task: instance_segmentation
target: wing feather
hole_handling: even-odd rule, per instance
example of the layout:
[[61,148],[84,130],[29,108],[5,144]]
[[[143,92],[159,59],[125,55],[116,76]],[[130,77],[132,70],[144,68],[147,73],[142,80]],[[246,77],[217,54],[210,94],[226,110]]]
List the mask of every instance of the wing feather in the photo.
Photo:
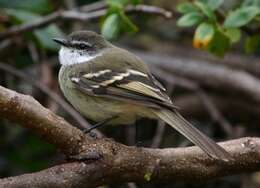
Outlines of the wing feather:
[[132,102],[136,102],[147,106],[151,106],[159,108],[163,106],[172,109],[176,109],[168,96],[165,92],[163,87],[156,82],[154,78],[150,75],[134,70],[130,69],[120,72],[112,71],[107,69],[105,70],[100,70],[96,72],[92,73],[84,73],[80,76],[71,78],[71,81],[76,84],[81,91],[85,92],[90,95],[100,96],[118,99],[119,100],[127,100]]

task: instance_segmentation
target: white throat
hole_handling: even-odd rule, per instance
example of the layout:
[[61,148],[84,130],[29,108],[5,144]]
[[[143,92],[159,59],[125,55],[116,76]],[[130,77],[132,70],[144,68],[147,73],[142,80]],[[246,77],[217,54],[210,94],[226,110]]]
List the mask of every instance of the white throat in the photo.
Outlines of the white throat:
[[59,60],[62,65],[66,66],[76,64],[85,63],[101,55],[101,53],[93,55],[90,55],[85,52],[81,52],[80,50],[77,50],[69,48],[62,46],[60,50],[59,51]]

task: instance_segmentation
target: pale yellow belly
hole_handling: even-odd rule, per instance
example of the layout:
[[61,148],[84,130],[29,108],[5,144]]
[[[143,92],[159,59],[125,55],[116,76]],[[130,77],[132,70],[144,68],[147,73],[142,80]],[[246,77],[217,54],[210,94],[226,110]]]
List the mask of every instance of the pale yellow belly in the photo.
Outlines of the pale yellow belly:
[[129,104],[125,102],[113,99],[106,98],[102,97],[97,97],[89,96],[78,91],[73,90],[69,89],[70,90],[63,91],[65,96],[70,103],[83,115],[87,118],[92,120],[96,122],[100,122],[112,117],[117,116],[116,120],[111,120],[108,124],[133,124],[138,118],[145,117],[153,117],[152,113],[146,107],[135,104]]

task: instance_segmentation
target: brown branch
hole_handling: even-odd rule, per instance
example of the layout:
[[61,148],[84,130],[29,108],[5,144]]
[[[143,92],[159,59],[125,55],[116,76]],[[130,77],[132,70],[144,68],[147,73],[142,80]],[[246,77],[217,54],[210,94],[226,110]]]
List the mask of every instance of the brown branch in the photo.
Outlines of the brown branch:
[[104,141],[103,146],[104,150],[109,150],[102,160],[90,163],[77,162],[60,165],[38,172],[4,179],[0,180],[0,187],[10,188],[25,187],[35,187],[39,188],[44,187],[71,187],[69,188],[92,187],[113,183],[128,182],[146,182],[150,179],[150,182],[174,182],[179,181],[192,182],[203,181],[225,176],[232,175],[243,172],[248,172],[260,170],[260,138],[244,138],[226,142],[221,145],[233,155],[235,161],[229,162],[220,162],[207,158],[203,152],[197,147],[193,147],[170,149],[144,149],[124,146],[120,144],[109,141]]
[[93,3],[84,5],[79,8],[80,11],[86,12],[90,12],[95,11],[101,9],[103,9],[107,7],[107,2],[104,0],[100,1],[94,2]]
[[[91,125],[69,104],[64,100],[57,94],[49,89],[48,87],[36,80],[31,76],[29,76],[13,67],[6,64],[7,63],[1,63],[0,61],[0,70],[3,70],[11,74],[24,80],[28,82],[40,90],[47,95],[58,104],[72,117],[77,121],[82,128],[86,129],[91,127]],[[92,130],[98,135],[96,136],[102,137],[103,135],[102,133],[97,130]]]
[[139,12],[143,13],[156,15],[161,16],[167,19],[171,18],[172,16],[172,12],[171,12],[159,7],[149,5],[145,5],[139,4],[141,5],[135,5],[137,6],[130,5],[126,7],[125,11],[129,13],[130,12]]
[[223,92],[229,92],[229,94],[234,94],[242,96],[248,100],[248,99],[255,102],[260,103],[260,80],[252,75],[244,71],[240,70],[234,70],[222,65],[213,64],[203,61],[182,57],[175,57],[164,55],[157,54],[153,54],[135,51],[135,53],[146,61],[155,65],[159,66],[165,70],[170,72],[176,75],[188,78],[196,81],[203,85],[219,90]]
[[[33,22],[23,24],[23,25],[14,26],[5,31],[0,33],[0,41],[9,37],[13,36],[44,27],[52,23],[62,20],[74,20],[84,22],[94,19],[98,18],[106,14],[107,10],[108,9],[100,9],[102,10],[98,10],[90,12],[81,12],[77,10],[66,10],[68,11],[60,10],[58,11],[45,16],[38,19]],[[140,12],[149,14],[160,15],[166,18],[170,18],[172,14],[170,12],[158,7],[150,6],[146,5],[130,6],[130,5],[125,8],[125,12],[127,13],[136,12]]]
[[209,54],[208,52],[203,51],[199,51],[195,49],[188,46],[175,45],[171,43],[170,48],[164,51],[168,51],[169,54],[178,54],[177,58],[178,57],[186,57],[194,60],[194,56],[197,61],[201,60],[209,62],[211,63],[220,64],[224,66],[229,67],[236,70],[240,70],[248,72],[258,77],[260,77],[260,66],[259,61],[260,63],[260,58],[256,56],[251,55],[251,56],[247,55],[243,55],[236,53],[230,53],[226,54],[224,58],[218,58]]
[[30,31],[47,26],[48,25],[62,19],[65,20],[70,20],[87,21],[101,16],[105,14],[105,12],[104,11],[100,12],[86,13],[82,13],[74,11],[65,11],[59,10],[59,11],[52,13],[36,20],[32,22],[23,24],[23,25],[14,26],[9,29],[5,31],[0,33],[0,40],[2,40],[9,37],[24,33]]
[[234,161],[224,162],[215,160],[210,158],[197,147],[193,147],[172,149],[153,149],[130,147],[117,143],[108,139],[93,139],[83,134],[79,129],[75,128],[62,119],[43,107],[36,101],[32,97],[20,94],[0,86],[0,118],[5,118],[20,124],[28,128],[42,136],[45,140],[61,149],[62,152],[68,155],[79,154],[79,156],[90,156],[94,153],[98,153],[101,158],[95,161],[78,162],[63,164],[35,173],[2,179],[0,181],[0,187],[65,187],[95,187],[100,185],[118,182],[144,182],[150,179],[155,182],[160,181],[186,181],[207,180],[228,175],[253,171],[260,170],[260,142],[259,138],[245,138],[231,141],[221,144],[233,157]]
[[80,143],[84,142],[85,138],[84,134],[78,129],[72,126],[68,123],[62,118],[58,117],[52,112],[46,109],[42,106],[34,99],[31,96],[19,94],[13,91],[0,86],[0,118],[5,118],[11,121],[20,123],[24,126],[36,132],[50,143],[58,147],[64,153],[69,155],[78,153],[80,148],[79,147]]

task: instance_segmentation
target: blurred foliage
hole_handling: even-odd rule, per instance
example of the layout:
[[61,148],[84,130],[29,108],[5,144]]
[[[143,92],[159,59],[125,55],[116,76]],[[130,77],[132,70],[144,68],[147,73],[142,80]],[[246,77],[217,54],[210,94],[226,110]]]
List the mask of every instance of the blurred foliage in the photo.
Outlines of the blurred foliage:
[[177,11],[184,15],[178,19],[177,25],[180,27],[196,27],[194,36],[193,41],[193,46],[196,48],[206,50],[211,53],[221,57],[230,49],[230,47],[241,40],[241,30],[243,30],[250,35],[246,37],[245,48],[246,53],[252,53],[259,49],[260,43],[259,37],[255,34],[251,35],[249,32],[254,25],[259,27],[260,19],[260,0],[244,0],[227,11],[223,11],[223,6],[224,0],[197,0],[192,2],[186,2],[180,3],[177,7]]
[[[59,29],[56,24],[52,24],[42,29],[40,29],[34,30],[32,35],[29,34],[26,36],[28,40],[36,41],[38,46],[44,49],[53,50],[57,50],[59,46],[51,40],[56,36],[64,36],[63,32]],[[11,18],[11,22],[16,25],[27,23],[34,21],[38,21],[36,20],[41,18],[40,14],[35,13],[23,10],[11,9],[5,9],[5,13],[9,15]]]
[[123,33],[124,32],[130,33],[134,33],[138,31],[138,29],[136,25],[125,15],[124,10],[125,7],[130,4],[135,5],[139,4],[142,1],[138,0],[107,0],[107,2],[109,6],[106,16],[103,18],[101,32],[104,37],[109,40],[112,40],[118,38],[119,34]]
[[0,7],[2,7],[14,9],[20,9],[25,11],[37,13],[39,14],[51,12],[53,9],[53,7],[49,0],[13,0],[1,0],[0,3]]

